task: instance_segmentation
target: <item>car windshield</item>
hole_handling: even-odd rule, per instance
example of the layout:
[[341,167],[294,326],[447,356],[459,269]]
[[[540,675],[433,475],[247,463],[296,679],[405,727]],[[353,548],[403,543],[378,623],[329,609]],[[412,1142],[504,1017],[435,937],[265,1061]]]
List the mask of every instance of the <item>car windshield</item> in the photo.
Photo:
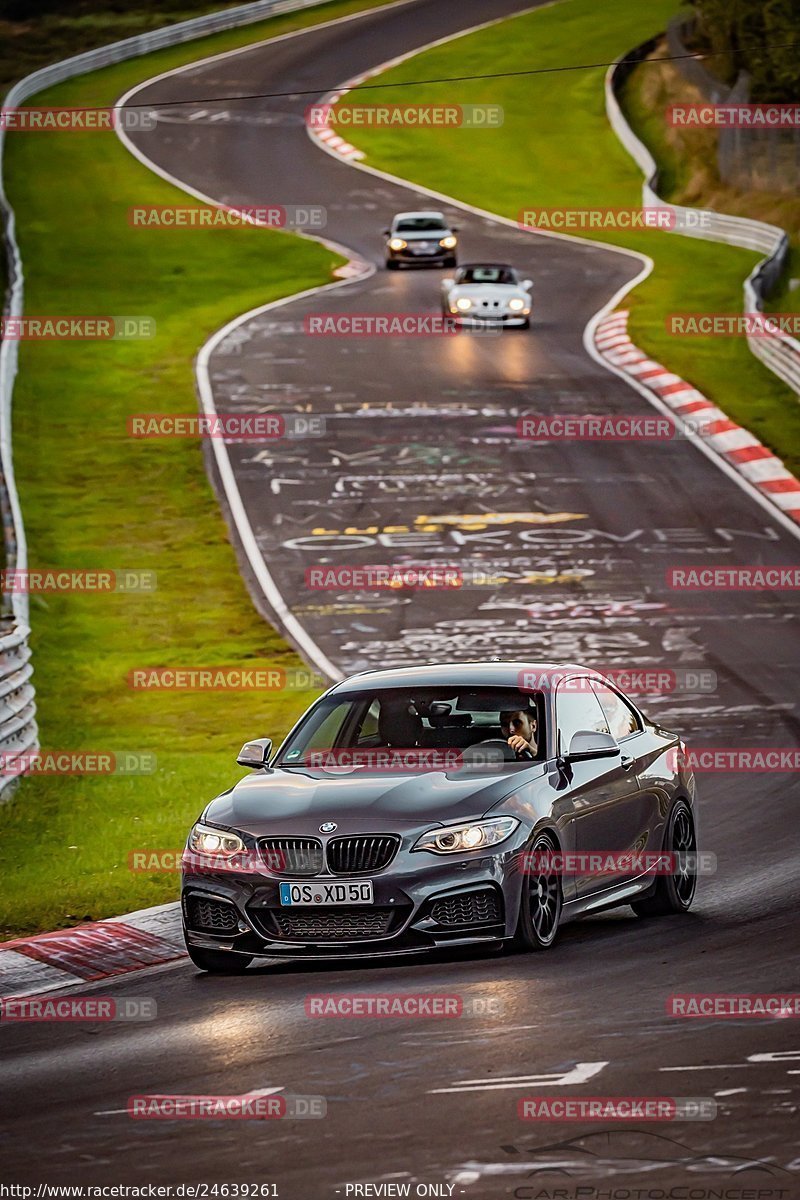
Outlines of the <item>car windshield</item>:
[[441,217],[423,216],[419,217],[405,218],[396,222],[395,227],[396,232],[437,232],[447,230],[447,225]]
[[[488,740],[507,743],[509,714],[523,713],[537,720],[538,758],[545,757],[541,705],[535,695],[512,688],[453,687],[384,689],[331,695],[315,706],[288,741],[273,765],[294,767],[321,765],[320,754],[339,751],[410,751],[461,752]],[[503,746],[494,745],[498,759],[514,760],[513,752],[503,753]],[[354,765],[369,765],[370,757],[366,752]],[[506,726],[501,726],[501,714]]]
[[511,268],[493,265],[476,265],[463,268],[458,274],[458,282],[466,284],[512,284],[516,283],[515,274]]

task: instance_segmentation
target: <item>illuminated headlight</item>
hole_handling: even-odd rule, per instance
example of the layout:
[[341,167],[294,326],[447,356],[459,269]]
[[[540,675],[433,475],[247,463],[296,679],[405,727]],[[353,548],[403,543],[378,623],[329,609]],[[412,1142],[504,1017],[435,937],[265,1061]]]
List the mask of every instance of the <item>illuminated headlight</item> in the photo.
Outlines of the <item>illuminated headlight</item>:
[[519,821],[512,817],[499,817],[448,828],[430,830],[419,838],[412,849],[417,850],[427,850],[438,854],[461,853],[467,851],[480,850],[496,845],[509,837],[519,825]]
[[407,247],[407,243],[404,239],[397,237],[392,237],[389,242],[390,249],[396,251],[404,249]]
[[239,836],[235,833],[206,826],[198,822],[192,829],[188,841],[189,848],[199,854],[230,856],[241,853],[245,850],[245,845]]
[[508,305],[509,309],[516,312],[522,312],[525,308],[525,301],[520,298],[513,298],[509,300]]
[[472,306],[472,300],[467,297],[460,297],[456,299],[456,307],[461,311],[468,311]]
[[457,238],[451,234],[439,240],[439,245],[444,248],[449,249],[455,248],[457,244]]

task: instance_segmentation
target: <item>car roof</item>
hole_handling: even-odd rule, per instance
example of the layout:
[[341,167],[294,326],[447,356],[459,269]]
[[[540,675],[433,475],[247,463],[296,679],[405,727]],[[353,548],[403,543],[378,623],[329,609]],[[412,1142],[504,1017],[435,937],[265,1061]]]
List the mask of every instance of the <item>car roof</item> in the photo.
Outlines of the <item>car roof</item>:
[[405,218],[428,217],[432,217],[444,219],[444,215],[441,211],[431,210],[416,210],[396,213],[393,219],[396,221]]
[[485,268],[515,271],[517,269],[505,263],[481,261],[482,262],[469,262],[459,264],[459,271],[476,268]]
[[522,673],[550,679],[579,672],[601,677],[602,673],[593,668],[571,663],[516,661],[490,661],[481,660],[472,662],[436,663],[407,667],[366,671],[341,681],[331,689],[362,692],[404,687],[449,686],[461,687],[470,686],[507,687],[517,688]]

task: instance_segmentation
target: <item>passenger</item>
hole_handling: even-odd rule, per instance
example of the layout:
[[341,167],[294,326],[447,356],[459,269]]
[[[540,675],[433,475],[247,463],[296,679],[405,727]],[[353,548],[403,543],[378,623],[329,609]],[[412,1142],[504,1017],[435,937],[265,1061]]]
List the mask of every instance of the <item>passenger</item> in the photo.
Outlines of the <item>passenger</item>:
[[503,735],[507,740],[508,744],[518,756],[528,750],[535,758],[539,749],[536,738],[537,722],[535,714],[529,710],[509,710],[500,713],[500,724]]

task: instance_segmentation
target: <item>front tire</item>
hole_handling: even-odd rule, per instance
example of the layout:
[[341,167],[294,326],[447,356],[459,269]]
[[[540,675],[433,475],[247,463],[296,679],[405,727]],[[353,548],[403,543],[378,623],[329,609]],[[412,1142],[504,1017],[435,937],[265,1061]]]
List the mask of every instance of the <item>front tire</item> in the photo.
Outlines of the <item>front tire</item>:
[[387,270],[394,270],[398,269],[399,264],[397,260],[391,259],[385,259],[385,265]]
[[[555,874],[533,873],[528,869],[524,876],[519,918],[513,944],[520,950],[547,950],[554,943],[559,929],[563,902],[559,875]],[[530,852],[530,857],[537,854],[551,854],[557,849],[549,835],[541,834],[536,840]]]
[[235,975],[242,974],[252,961],[252,957],[225,951],[211,950],[195,947],[187,943],[187,950],[189,958],[198,969],[213,974],[224,974]]
[[630,904],[637,916],[647,918],[687,912],[691,906],[695,895],[697,878],[696,865],[691,863],[681,864],[681,855],[696,855],[697,847],[693,816],[685,801],[679,799],[671,813],[665,838],[664,850],[677,856],[677,870],[672,874],[659,876],[651,894]]

